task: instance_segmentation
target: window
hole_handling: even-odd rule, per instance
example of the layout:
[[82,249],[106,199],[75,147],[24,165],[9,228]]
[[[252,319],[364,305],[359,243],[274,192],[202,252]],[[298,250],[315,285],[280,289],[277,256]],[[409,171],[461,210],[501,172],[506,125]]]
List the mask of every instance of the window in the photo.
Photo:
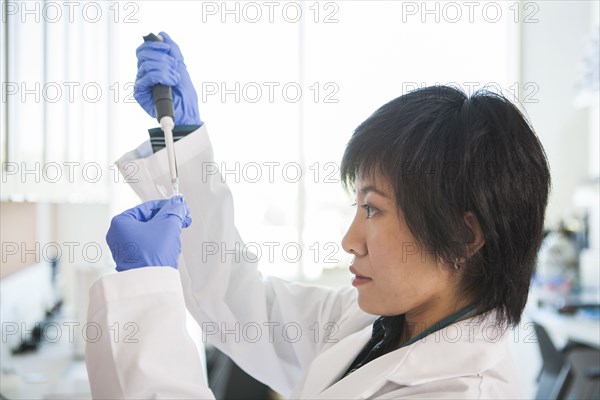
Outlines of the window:
[[[346,143],[355,127],[382,104],[416,87],[451,82],[471,90],[490,84],[513,91],[519,90],[517,74],[518,57],[517,42],[519,2],[434,2],[338,1],[272,2],[111,1],[107,2],[82,2],[73,12],[74,22],[69,22],[65,5],[59,2],[37,2],[41,17],[39,22],[21,22],[21,18],[32,19],[31,15],[3,13],[3,21],[8,20],[8,82],[57,82],[64,92],[64,81],[79,82],[75,101],[33,102],[30,95],[17,112],[2,115],[8,117],[8,158],[98,160],[106,169],[117,157],[147,138],[146,129],[157,124],[142,111],[131,96],[136,70],[135,50],[146,33],[167,31],[180,45],[200,99],[200,115],[209,128],[219,166],[233,192],[237,225],[251,252],[259,249],[263,273],[292,278],[318,278],[323,267],[334,267],[348,260],[339,244],[355,210],[339,183],[339,163]],[[111,204],[116,212],[137,202],[121,181],[109,190]],[[102,89],[101,101],[93,103],[80,92],[84,85],[93,82]],[[53,22],[57,14],[42,14],[50,3],[55,3],[62,13],[61,20]]]

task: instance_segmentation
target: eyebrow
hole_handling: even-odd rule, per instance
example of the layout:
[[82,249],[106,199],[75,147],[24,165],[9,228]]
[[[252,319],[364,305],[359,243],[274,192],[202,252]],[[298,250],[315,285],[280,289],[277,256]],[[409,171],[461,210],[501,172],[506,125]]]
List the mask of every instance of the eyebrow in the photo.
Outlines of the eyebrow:
[[374,186],[373,185],[369,185],[360,189],[360,191],[364,197],[367,193],[372,192],[373,192],[383,197],[388,198],[388,195],[378,189]]

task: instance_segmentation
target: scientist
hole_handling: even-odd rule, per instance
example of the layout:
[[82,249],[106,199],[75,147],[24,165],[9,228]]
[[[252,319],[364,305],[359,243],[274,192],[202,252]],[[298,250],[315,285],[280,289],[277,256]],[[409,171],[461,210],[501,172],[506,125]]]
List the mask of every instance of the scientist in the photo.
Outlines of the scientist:
[[[354,131],[341,162],[341,176],[345,186],[356,198],[356,214],[341,244],[355,258],[350,268],[353,286],[337,290],[306,286],[260,275],[254,259],[202,252],[203,243],[217,243],[228,249],[244,248],[235,226],[231,192],[218,174],[201,179],[202,164],[213,161],[212,147],[198,111],[198,100],[180,51],[166,33],[164,42],[146,42],[137,49],[138,65],[135,98],[150,115],[154,116],[150,87],[158,83],[173,86],[176,124],[176,150],[182,196],[156,201],[170,184],[167,157],[160,148],[160,131],[151,130],[152,139],[120,159],[139,165],[138,181],[131,186],[146,202],[113,218],[107,237],[119,273],[102,276],[90,290],[89,319],[105,332],[87,346],[86,362],[94,398],[211,398],[199,354],[186,329],[186,307],[204,330],[203,338],[227,354],[245,371],[285,396],[296,399],[519,398],[517,373],[507,347],[509,328],[519,323],[525,304],[541,235],[551,179],[544,150],[529,124],[515,106],[501,96],[482,91],[469,97],[452,87],[430,87],[410,92],[382,106]],[[128,338],[106,333],[133,322],[137,331]]]

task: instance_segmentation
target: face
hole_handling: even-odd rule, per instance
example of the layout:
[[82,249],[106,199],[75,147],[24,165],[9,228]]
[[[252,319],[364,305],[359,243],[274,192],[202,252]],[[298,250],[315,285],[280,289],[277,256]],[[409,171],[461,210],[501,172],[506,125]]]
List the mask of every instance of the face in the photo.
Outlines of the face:
[[391,186],[383,179],[366,180],[364,177],[356,182],[357,202],[356,215],[341,243],[345,251],[355,256],[350,270],[354,276],[353,284],[358,291],[358,304],[363,311],[376,315],[397,315],[401,314],[414,315],[445,315],[448,307],[455,308],[456,273],[445,265],[437,264],[432,254],[425,250],[419,249],[416,241],[410,232],[396,206],[396,200]]

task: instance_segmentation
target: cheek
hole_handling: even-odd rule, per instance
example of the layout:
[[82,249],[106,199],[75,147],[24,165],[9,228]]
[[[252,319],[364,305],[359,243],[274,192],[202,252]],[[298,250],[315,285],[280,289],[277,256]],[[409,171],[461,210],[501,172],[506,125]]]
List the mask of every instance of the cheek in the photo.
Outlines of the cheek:
[[382,238],[369,248],[372,277],[376,279],[380,288],[385,288],[389,291],[411,295],[417,295],[435,290],[441,277],[440,272],[431,261],[425,252],[421,252],[414,241],[408,238],[395,235]]
[[395,272],[408,264],[412,264],[420,262],[420,257],[416,244],[412,238],[390,230],[379,232],[370,238],[368,247],[371,261],[374,269],[384,271],[387,273],[391,273]]
[[396,287],[401,284],[407,275],[410,263],[410,258],[407,258],[406,254],[403,250],[403,243],[396,241],[392,241],[388,242],[380,239],[377,244],[369,248],[369,263],[371,266],[372,277],[377,280],[382,287],[387,286]]

